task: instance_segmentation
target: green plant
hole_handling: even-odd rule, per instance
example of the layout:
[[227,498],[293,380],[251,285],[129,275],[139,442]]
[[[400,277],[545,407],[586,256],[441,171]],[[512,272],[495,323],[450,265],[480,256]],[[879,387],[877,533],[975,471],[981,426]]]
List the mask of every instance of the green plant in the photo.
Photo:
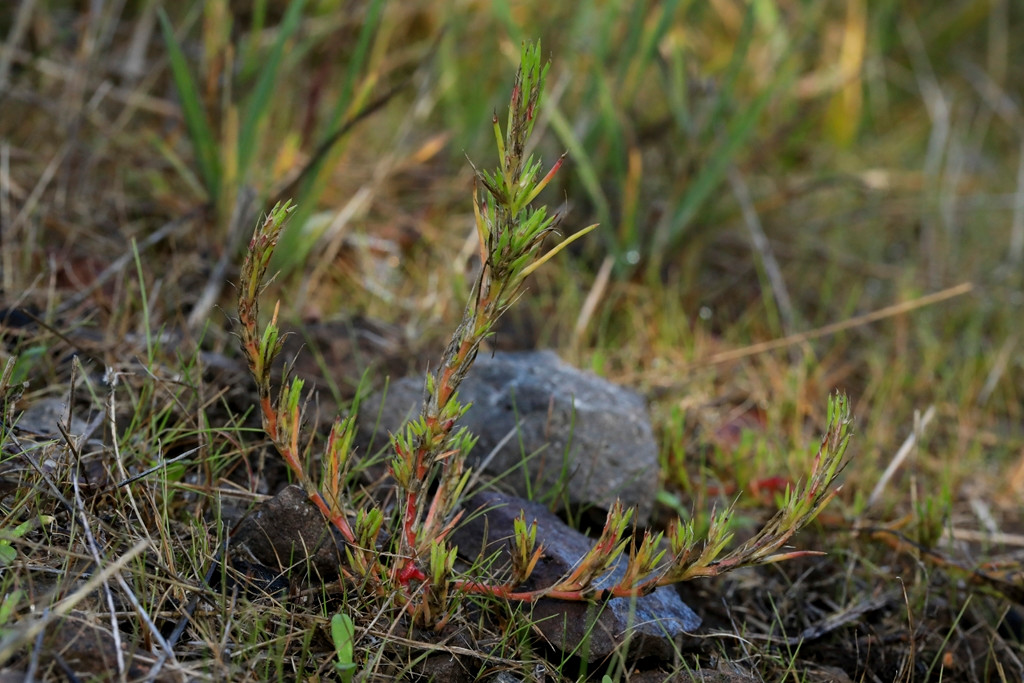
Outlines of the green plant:
[[[493,125],[500,163],[494,172],[475,169],[478,185],[474,200],[481,266],[463,316],[434,372],[427,375],[422,413],[393,436],[390,472],[398,489],[398,503],[392,515],[371,503],[353,511],[345,482],[354,418],[336,421],[327,441],[322,479],[317,486],[304,465],[300,434],[304,383],[298,378],[283,386],[276,400],[272,397],[270,366],[283,345],[277,325],[279,303],[269,323],[260,329],[259,300],[271,257],[291,208],[289,203],[277,206],[256,229],[242,269],[239,306],[240,342],[257,385],[264,428],[311,500],[347,541],[344,577],[369,595],[390,595],[411,614],[415,623],[440,627],[448,621],[460,591],[529,602],[545,596],[573,600],[595,600],[642,595],[664,585],[806,554],[802,552],[778,552],[797,530],[811,521],[836,493],[834,485],[848,439],[849,412],[847,399],[839,395],[829,402],[829,425],[807,483],[787,490],[780,510],[754,538],[720,558],[732,535],[729,530],[731,509],[713,516],[705,540],[698,539],[693,523],[676,522],[667,532],[668,550],[659,549],[664,535],[645,533],[638,544],[624,540],[632,511],[617,503],[610,511],[601,536],[573,571],[555,584],[530,591],[520,590],[544,551],[536,542],[537,525],[520,516],[514,526],[511,578],[499,584],[453,575],[456,551],[446,540],[460,517],[459,506],[469,475],[463,462],[475,439],[455,423],[469,407],[458,400],[458,389],[496,320],[520,295],[526,277],[572,241],[595,227],[583,229],[550,250],[543,250],[544,239],[555,231],[559,217],[531,204],[561,166],[564,155],[544,174],[540,162],[524,153],[539,111],[547,66],[541,62],[539,45],[524,45],[504,131],[495,115]],[[595,584],[629,547],[626,573],[616,585],[597,589]],[[385,539],[391,539],[387,552],[379,550]]]
[[24,596],[23,590],[17,589],[5,594],[0,602],[0,637],[6,636],[7,627],[12,621],[18,604]]
[[[307,0],[298,29],[288,41],[246,182],[259,194],[298,201],[268,271],[283,270],[282,317],[353,312],[429,336],[442,332],[431,322],[460,313],[476,271],[444,271],[464,244],[464,154],[491,167],[490,112],[500,110],[523,36],[542,35],[553,60],[532,149],[550,163],[566,148],[570,158],[541,197],[571,198],[573,223],[603,225],[532,276],[514,311],[536,342],[648,395],[657,432],[677,443],[662,478],[676,510],[704,537],[712,511],[739,497],[733,523],[739,543],[776,509],[777,499],[749,486],[774,475],[807,476],[809,431],[825,426],[824,393],[841,384],[855,402],[858,449],[869,456],[844,472],[844,491],[790,545],[829,550],[829,556],[746,570],[742,582],[709,581],[688,594],[692,608],[726,591],[731,623],[699,650],[656,662],[630,660],[624,644],[597,668],[580,664],[585,645],[557,652],[538,644],[532,606],[451,592],[472,644],[459,658],[468,675],[546,677],[630,679],[739,668],[762,680],[811,680],[825,663],[860,681],[867,671],[965,681],[1022,679],[1024,646],[1013,629],[1024,587],[1014,534],[1024,525],[1019,297],[1024,227],[1018,148],[1023,130],[1014,65],[1024,63],[1023,16],[1011,2],[897,3],[676,2],[665,31],[661,18],[674,2],[508,3],[398,3]],[[197,295],[197,278],[221,285],[256,223],[256,215],[232,223],[245,235],[234,249],[208,203],[156,15],[165,8],[201,93],[219,159],[235,148],[221,112],[228,103],[243,109],[278,36],[289,2],[231,3],[231,70],[208,61],[206,2],[51,2],[1,2],[0,79],[7,95],[0,110],[1,174],[0,371],[12,360],[9,382],[0,381],[0,536],[41,515],[57,519],[11,542],[18,559],[0,570],[0,669],[40,679],[132,677],[133,660],[157,678],[340,680],[329,624],[339,610],[355,622],[357,680],[429,677],[426,660],[465,642],[459,627],[442,640],[406,631],[409,621],[389,601],[331,581],[278,600],[222,561],[239,508],[276,479],[251,422],[255,399],[218,360],[225,343],[215,315],[195,314],[187,332],[179,322]],[[642,276],[654,229],[668,225],[699,174],[711,172],[739,118],[764,89],[776,90],[716,185],[663,254],[664,270]],[[416,86],[333,148],[316,180],[328,185],[315,204],[292,178],[332,130],[328,118],[351,71],[357,78],[340,123],[403,76]],[[793,296],[791,330],[773,308],[769,278],[743,232],[752,206]],[[92,560],[73,494],[77,484],[102,557],[112,560],[144,540],[139,556],[112,573]],[[352,392],[316,327],[304,341],[345,404]],[[332,236],[342,251],[304,258],[302,249],[329,215],[353,217]],[[66,396],[71,440],[56,439],[36,411]],[[835,649],[812,643],[858,643],[864,619],[833,618],[859,614],[871,620],[872,644],[835,661]],[[362,67],[350,71],[374,5],[385,7]],[[582,151],[552,127],[552,108],[558,107]],[[132,237],[137,239],[147,301],[133,272]],[[107,643],[119,634],[125,668],[114,668]],[[343,486],[349,511],[363,508],[359,486]],[[70,640],[68,626],[99,626],[101,654],[88,630]],[[298,289],[288,272],[293,262],[313,269]],[[74,392],[68,381],[71,354],[84,360]],[[745,207],[730,186],[735,173],[750,187]],[[316,452],[303,461],[319,486],[322,465]],[[925,428],[913,415],[932,406],[940,418]],[[499,561],[487,557],[473,575],[494,576]],[[360,289],[366,272],[387,289]],[[97,592],[105,575],[116,609]],[[269,320],[275,293],[268,288],[262,305]],[[372,448],[350,470],[382,457]],[[72,656],[81,645],[106,658]],[[591,187],[609,202],[605,219]]]
[[17,541],[36,528],[47,525],[53,522],[54,518],[52,515],[40,515],[37,517],[29,519],[17,525],[9,531],[4,531],[0,532],[0,567],[5,567],[11,565],[17,558],[17,552],[13,546],[13,541]]
[[335,669],[343,683],[350,683],[355,672],[356,666],[354,659],[355,633],[355,624],[347,614],[337,613],[331,618],[331,634],[338,660],[335,664]]

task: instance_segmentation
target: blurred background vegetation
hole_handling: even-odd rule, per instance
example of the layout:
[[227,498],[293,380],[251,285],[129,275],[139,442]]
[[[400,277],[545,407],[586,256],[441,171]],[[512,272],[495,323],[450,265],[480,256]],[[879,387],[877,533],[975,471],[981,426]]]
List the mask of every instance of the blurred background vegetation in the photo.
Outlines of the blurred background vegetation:
[[[435,357],[461,309],[474,268],[470,163],[492,164],[492,114],[501,109],[522,41],[540,38],[553,66],[533,150],[551,163],[565,150],[569,160],[543,199],[564,211],[566,234],[596,221],[600,229],[538,275],[494,342],[502,348],[552,347],[582,366],[647,392],[665,443],[665,503],[686,512],[709,505],[706,482],[749,484],[806,472],[806,446],[824,426],[825,397],[836,388],[849,392],[858,419],[838,520],[902,521],[901,533],[930,547],[941,537],[972,543],[959,558],[965,568],[1019,550],[1024,472],[1022,305],[1024,301],[1024,40],[1024,7],[1010,0],[958,0],[950,2],[761,0],[552,2],[270,0],[189,2],[17,0],[0,5],[0,207],[3,304],[31,305],[53,324],[94,329],[116,339],[143,328],[183,330],[211,350],[234,348],[214,304],[230,309],[237,269],[255,217],[277,199],[294,198],[300,207],[278,262],[282,314],[310,324],[357,315],[391,325],[413,361]],[[41,394],[59,385],[56,361],[24,350]],[[137,242],[148,310],[132,269],[109,271]],[[893,478],[881,474],[910,434],[916,450]],[[752,345],[787,338],[767,352]],[[933,304],[920,297],[950,290]]]

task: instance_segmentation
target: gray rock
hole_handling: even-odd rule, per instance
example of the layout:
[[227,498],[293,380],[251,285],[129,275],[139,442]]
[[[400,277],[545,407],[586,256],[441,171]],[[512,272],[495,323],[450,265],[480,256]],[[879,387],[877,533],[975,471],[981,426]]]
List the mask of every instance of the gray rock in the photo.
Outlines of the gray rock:
[[[658,452],[644,401],[638,394],[564,363],[551,351],[480,355],[459,390],[460,399],[473,405],[459,423],[469,428],[479,439],[469,458],[468,465],[502,477],[502,486],[523,497],[567,499],[572,505],[610,507],[616,498],[637,509],[637,521],[644,525],[649,519],[658,483]],[[363,425],[375,423],[376,410],[381,409],[379,427],[372,440],[378,446],[386,442],[388,432],[397,430],[408,417],[417,415],[423,400],[423,376],[403,378],[389,387],[381,407],[381,392],[363,402]]]
[[[689,636],[701,626],[701,620],[672,587],[660,587],[650,594],[636,599],[616,598],[600,604],[548,599],[542,599],[532,606],[531,622],[544,640],[564,653],[582,657],[591,662],[601,660],[622,649],[627,641],[631,658],[655,657],[672,660],[674,653],[697,643]],[[452,542],[459,547],[459,555],[470,561],[494,556],[492,580],[502,581],[502,569],[511,566],[507,540],[512,537],[513,520],[523,511],[528,523],[537,520],[537,543],[544,546],[545,552],[524,589],[533,590],[552,585],[571,570],[593,545],[592,540],[566,525],[542,505],[491,491],[486,491],[475,496],[465,504],[467,521],[453,533]],[[621,555],[609,574],[595,584],[599,588],[614,585],[624,574],[627,566]],[[586,644],[586,651],[577,651],[582,642]]]
[[[17,421],[18,428],[36,435],[57,438],[62,438],[57,425],[59,423],[64,424],[68,413],[66,401],[58,398],[48,397],[34,402],[21,414]],[[91,431],[89,423],[82,419],[79,415],[72,413],[68,429],[68,433],[73,436],[80,436]]]

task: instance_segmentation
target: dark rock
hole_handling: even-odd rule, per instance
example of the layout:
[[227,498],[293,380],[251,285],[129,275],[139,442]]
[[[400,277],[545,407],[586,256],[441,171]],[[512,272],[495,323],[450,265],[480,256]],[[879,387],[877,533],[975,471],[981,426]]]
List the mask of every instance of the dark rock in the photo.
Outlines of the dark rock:
[[[548,643],[562,652],[575,654],[593,662],[607,657],[621,648],[628,639],[631,656],[671,659],[675,651],[688,645],[688,635],[700,627],[701,620],[681,599],[671,587],[663,587],[646,596],[633,600],[622,598],[612,599],[603,604],[542,599],[533,606],[532,619],[535,628]],[[569,572],[591,547],[592,540],[572,529],[541,505],[488,490],[474,497],[465,505],[468,521],[453,533],[452,542],[459,547],[459,554],[469,561],[498,554],[492,566],[495,570],[494,581],[503,579],[501,570],[510,566],[508,540],[512,537],[513,521],[524,510],[527,522],[538,521],[537,543],[544,546],[545,552],[525,589],[529,590],[551,585]],[[613,585],[625,572],[625,560],[621,558],[612,571],[595,585],[602,587]],[[583,642],[589,643],[587,652],[579,652],[575,649]]]
[[266,597],[282,600],[286,597],[290,585],[288,580],[281,570],[274,570],[260,563],[246,560],[235,553],[229,567],[222,564],[217,567],[211,578],[211,584],[216,589],[222,588],[229,594],[237,590],[252,601]]
[[801,660],[796,663],[799,668],[797,670],[801,671],[803,678],[807,683],[853,683],[851,677],[842,669],[838,667],[822,665],[811,662]]
[[[618,496],[626,505],[637,506],[637,521],[645,525],[652,510],[659,472],[657,451],[644,400],[635,393],[563,363],[553,352],[495,353],[493,357],[479,356],[459,390],[460,400],[473,405],[459,422],[480,438],[467,463],[474,468],[484,462],[484,471],[493,475],[507,475],[501,481],[519,495],[558,493],[564,486],[571,505],[610,507]],[[362,443],[374,442],[376,448],[387,442],[387,434],[400,428],[406,419],[417,414],[423,402],[423,378],[415,375],[391,384],[384,398],[379,393],[364,401],[362,428],[375,424],[378,409],[382,410],[376,435],[363,432]]]
[[466,662],[452,654],[443,653],[429,656],[425,659],[419,672],[426,680],[441,682],[460,683],[471,683],[476,679],[467,668]]
[[335,534],[323,515],[310,501],[301,486],[289,485],[272,498],[262,503],[253,514],[243,520],[232,537],[232,554],[248,553],[257,561],[265,566],[287,571],[293,568],[303,570],[308,562],[324,581],[337,577],[343,556],[343,540]]
[[716,670],[709,670],[679,671],[671,674],[655,671],[648,671],[630,676],[630,683],[759,683],[765,679],[753,674],[739,670],[731,671],[723,668]]
[[[66,401],[58,398],[50,397],[35,401],[27,407],[17,420],[17,429],[38,436],[44,436],[56,439],[61,438],[61,434],[57,425],[65,423],[68,411]],[[89,424],[76,414],[72,414],[68,428],[68,433],[73,436],[80,436],[89,431]]]

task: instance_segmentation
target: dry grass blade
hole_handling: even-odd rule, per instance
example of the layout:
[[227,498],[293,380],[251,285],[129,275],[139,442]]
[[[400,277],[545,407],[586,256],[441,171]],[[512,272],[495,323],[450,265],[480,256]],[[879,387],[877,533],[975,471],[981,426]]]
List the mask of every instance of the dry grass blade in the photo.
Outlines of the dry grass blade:
[[875,311],[808,331],[794,334],[783,338],[715,354],[687,366],[686,370],[724,363],[784,348],[889,318],[928,306],[972,292],[974,285],[968,281],[955,286],[905,302],[898,303]]
[[782,328],[787,337],[792,336],[796,320],[792,301],[780,267],[776,259],[755,208],[748,185],[739,170],[733,165],[728,170],[727,176],[734,195],[740,205],[744,221],[754,249],[760,259],[771,288],[782,322]]
[[896,471],[913,451],[917,443],[936,414],[935,406],[931,405],[921,417],[915,412],[914,427],[884,471],[868,498],[866,509],[870,509],[879,501],[886,486]]
[[14,21],[11,25],[0,58],[0,93],[7,88],[14,51],[20,43],[28,29],[36,0],[20,0]]
[[67,614],[89,595],[116,576],[120,572],[134,559],[149,547],[148,541],[141,540],[111,562],[99,568],[88,580],[66,597],[61,599],[41,615],[22,626],[15,628],[0,641],[0,661],[6,661],[18,650],[28,644],[53,621]]

